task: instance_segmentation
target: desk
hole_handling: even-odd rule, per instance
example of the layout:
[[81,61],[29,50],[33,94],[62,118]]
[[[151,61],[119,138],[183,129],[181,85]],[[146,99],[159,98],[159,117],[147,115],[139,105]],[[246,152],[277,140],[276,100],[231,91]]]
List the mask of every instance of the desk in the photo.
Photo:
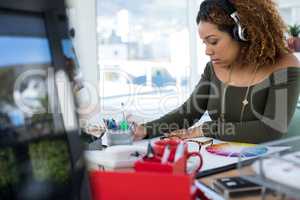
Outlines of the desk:
[[[213,182],[216,178],[226,177],[233,176],[239,176],[239,174],[238,170],[234,169],[236,170],[232,170],[220,173],[202,178],[198,179],[202,182],[208,186],[211,187]],[[236,199],[254,200],[258,200],[262,199],[261,195],[252,196],[254,195],[250,196],[246,196],[242,198],[241,197],[237,198],[233,198]],[[140,141],[135,143],[135,144],[141,145],[143,146],[148,144],[148,141]],[[268,200],[279,199],[271,195],[266,196]],[[134,171],[131,169],[126,169],[122,168],[124,169],[118,169],[114,171]],[[93,166],[89,166],[93,169],[100,169],[95,162]],[[98,155],[97,157],[99,157]],[[249,169],[250,171],[250,168]]]
[[[199,180],[206,185],[210,187],[212,186],[213,181],[217,178],[227,177],[234,176],[239,176],[239,173],[237,169],[232,169],[234,170],[231,170],[213,175],[198,179]],[[232,200],[261,200],[263,196],[259,195],[250,195],[252,196],[247,196],[236,198],[232,198]],[[101,170],[103,169],[95,164],[89,166],[89,170]],[[133,172],[133,169],[131,168],[124,168],[115,170],[113,171],[116,171]],[[280,198],[273,196],[275,195],[268,194],[266,200],[275,200]],[[112,171],[110,170],[105,170],[108,171]]]
[[[220,173],[206,177],[202,178],[200,178],[201,182],[210,187],[212,186],[213,181],[217,178],[227,177],[234,176],[239,176],[239,173],[237,169],[235,169],[233,170],[228,171],[221,173]],[[242,197],[234,198],[230,198],[233,200],[260,200],[262,199],[262,195],[253,195],[249,196],[250,195]],[[267,196],[266,194],[266,200],[273,200],[280,199],[272,194],[268,194]]]

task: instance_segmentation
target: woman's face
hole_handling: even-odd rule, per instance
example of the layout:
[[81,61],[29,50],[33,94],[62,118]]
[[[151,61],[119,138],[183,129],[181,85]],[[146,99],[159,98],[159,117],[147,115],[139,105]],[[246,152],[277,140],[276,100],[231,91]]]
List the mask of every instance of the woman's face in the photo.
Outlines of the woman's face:
[[227,32],[223,32],[218,29],[217,25],[211,23],[205,22],[200,22],[198,28],[200,38],[202,39],[204,44],[206,45],[206,49],[205,53],[209,56],[214,66],[219,67],[227,67],[235,62],[236,62],[238,56],[240,51],[240,47],[239,43],[230,36]]

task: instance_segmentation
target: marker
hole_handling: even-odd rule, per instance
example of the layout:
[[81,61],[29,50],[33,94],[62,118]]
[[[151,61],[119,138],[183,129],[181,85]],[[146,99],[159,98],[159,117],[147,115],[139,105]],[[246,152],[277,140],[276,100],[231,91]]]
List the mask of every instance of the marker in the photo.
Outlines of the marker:
[[121,121],[119,125],[120,130],[125,131],[127,131],[129,129],[129,125],[128,125],[127,121]]
[[112,118],[111,123],[112,121],[111,125],[112,123],[112,129],[116,130],[117,128],[118,130],[118,126],[115,120]]

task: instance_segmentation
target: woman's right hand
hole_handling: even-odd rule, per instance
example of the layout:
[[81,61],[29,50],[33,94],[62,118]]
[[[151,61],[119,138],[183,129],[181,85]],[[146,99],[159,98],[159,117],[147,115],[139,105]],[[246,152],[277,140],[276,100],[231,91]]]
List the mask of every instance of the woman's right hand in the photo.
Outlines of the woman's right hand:
[[144,139],[147,135],[146,129],[145,127],[141,125],[137,125],[136,127],[135,125],[134,132],[134,140],[140,140]]

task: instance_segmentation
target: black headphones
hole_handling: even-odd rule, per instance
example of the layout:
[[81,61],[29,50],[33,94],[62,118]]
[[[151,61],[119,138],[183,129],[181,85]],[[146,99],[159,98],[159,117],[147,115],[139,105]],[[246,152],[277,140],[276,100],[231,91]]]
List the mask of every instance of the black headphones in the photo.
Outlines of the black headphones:
[[229,16],[234,20],[235,24],[234,28],[233,29],[233,35],[234,39],[241,42],[245,42],[248,41],[247,36],[246,29],[240,25],[240,19],[236,9],[232,3],[231,4],[230,0],[219,0],[216,2],[220,3],[220,5]]

